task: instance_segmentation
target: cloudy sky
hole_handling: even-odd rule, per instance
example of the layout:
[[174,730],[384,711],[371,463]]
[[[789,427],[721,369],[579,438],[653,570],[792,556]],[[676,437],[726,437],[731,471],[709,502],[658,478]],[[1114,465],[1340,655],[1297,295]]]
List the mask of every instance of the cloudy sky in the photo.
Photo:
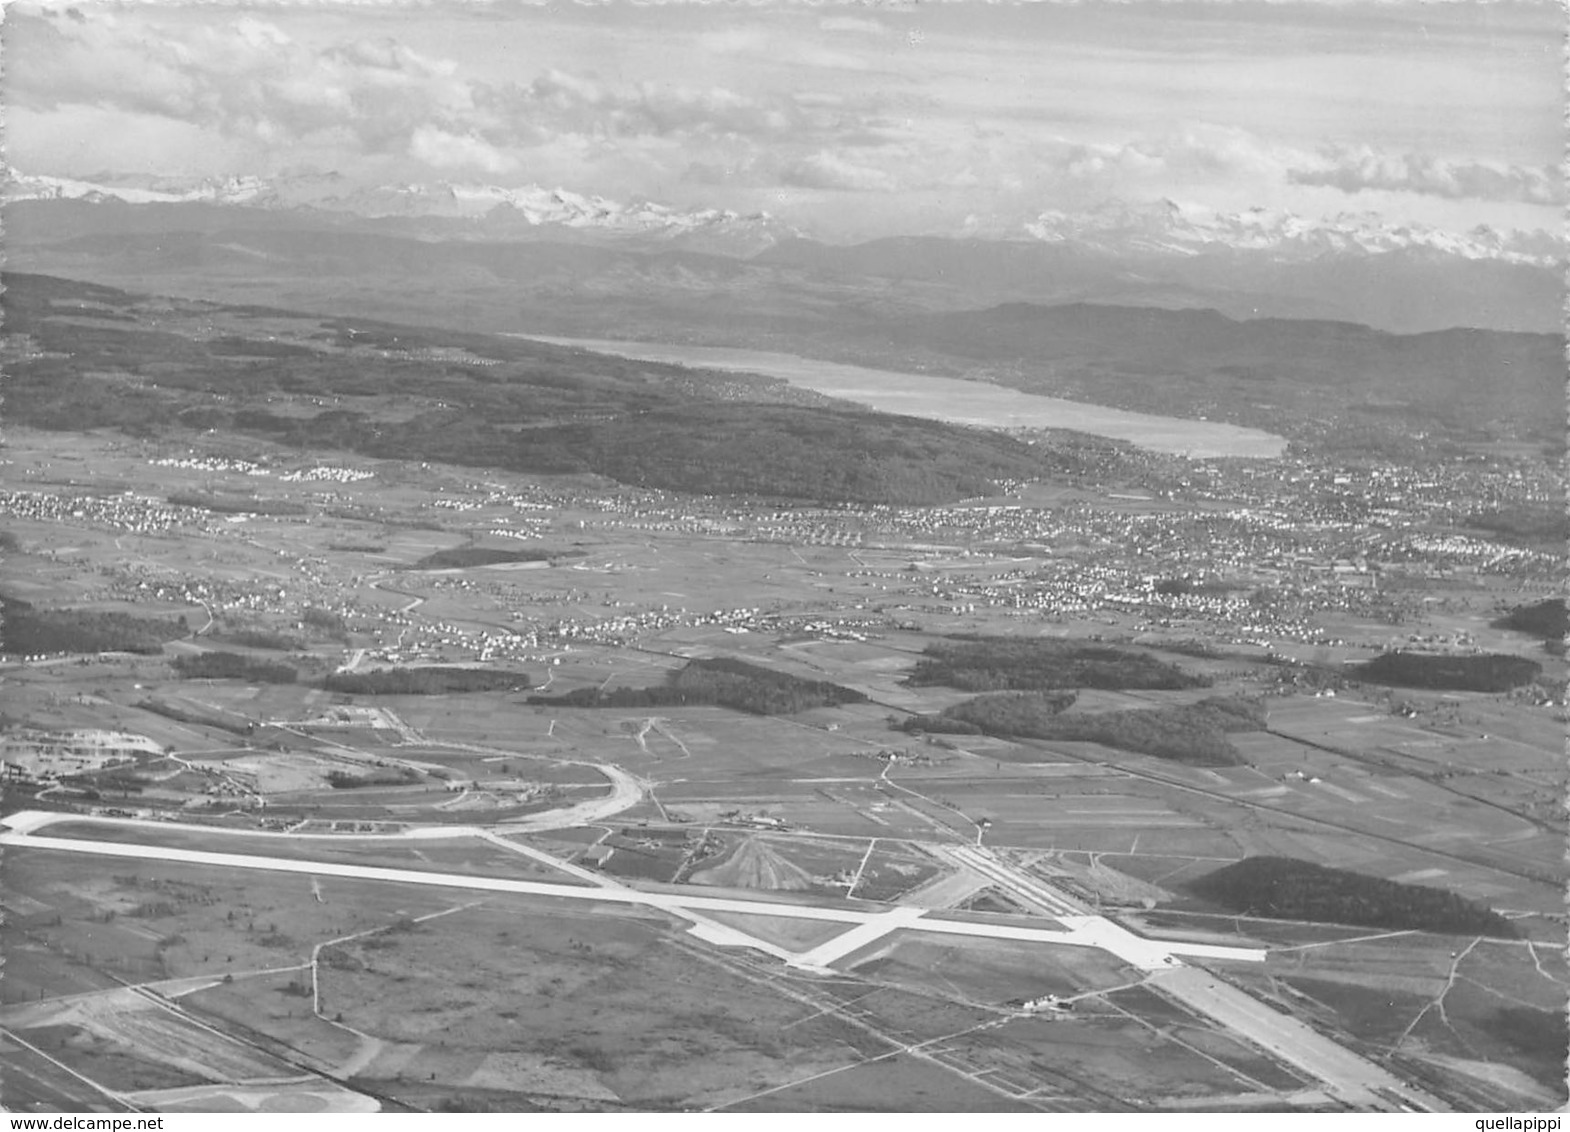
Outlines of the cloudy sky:
[[1558,227],[1562,194],[1562,14],[1553,2],[1137,3],[600,3],[113,3],[72,1],[5,8],[6,159],[22,173],[91,179],[107,174],[294,176],[337,171],[347,186],[448,180],[557,187],[622,200],[770,212],[821,236],[843,239],[902,232],[1007,231],[1046,209],[1074,211],[1165,197],[1228,211],[1262,205],[1316,217],[1348,210],[1447,227]]

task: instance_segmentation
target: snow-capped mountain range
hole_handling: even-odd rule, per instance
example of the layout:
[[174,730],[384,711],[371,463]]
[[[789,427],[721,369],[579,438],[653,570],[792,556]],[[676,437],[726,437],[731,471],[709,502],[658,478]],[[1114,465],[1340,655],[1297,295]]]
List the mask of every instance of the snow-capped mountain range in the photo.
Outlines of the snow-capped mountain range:
[[[401,184],[366,188],[348,186],[338,174],[305,173],[272,180],[249,176],[188,180],[106,176],[90,181],[30,175],[0,169],[0,195],[5,200],[67,200],[134,204],[201,204],[281,210],[308,210],[340,217],[434,223],[463,222],[456,230],[443,223],[443,235],[502,238],[557,233],[581,239],[636,238],[746,257],[802,234],[765,212],[746,214],[714,208],[683,210],[644,200],[625,202],[532,184],[514,188],[468,183]],[[992,237],[1070,245],[1115,256],[1191,257],[1222,252],[1244,252],[1285,263],[1332,257],[1366,257],[1401,251],[1556,269],[1567,259],[1563,233],[1479,227],[1460,233],[1416,224],[1393,224],[1375,214],[1346,212],[1314,219],[1263,207],[1228,214],[1198,205],[1163,200],[1143,205],[1116,204],[1086,212],[1043,211]]]
[[180,187],[164,187],[162,182],[149,179],[137,183],[113,184],[25,174],[6,168],[0,171],[0,192],[6,202],[22,200],[81,200],[96,203],[115,201],[131,204],[207,203],[242,205],[265,203],[270,195],[270,185],[257,177],[234,177],[218,179],[205,179]]
[[1167,199],[1145,206],[1117,205],[1086,213],[1045,211],[1023,226],[1032,238],[1049,243],[1072,243],[1111,252],[1196,256],[1214,250],[1257,251],[1282,259],[1310,259],[1325,255],[1374,255],[1397,251],[1422,250],[1474,260],[1490,260],[1546,267],[1557,266],[1565,256],[1565,240],[1545,231],[1501,230],[1482,225],[1462,234],[1416,224],[1392,224],[1373,213],[1344,212],[1313,221],[1287,211],[1256,208],[1237,213],[1227,213]]
[[373,218],[388,217],[466,219],[528,227],[570,229],[584,233],[669,238],[706,236],[730,241],[741,249],[755,251],[798,233],[765,212],[749,214],[714,208],[683,210],[648,201],[617,202],[600,196],[588,196],[560,188],[546,189],[536,185],[511,188],[480,184],[441,184],[405,184],[358,191],[350,196],[317,202],[316,207],[331,208]]
[[273,182],[253,177],[212,178],[183,183],[160,179],[108,179],[88,181],[21,174],[7,169],[0,184],[4,200],[72,200],[96,203],[117,201],[129,204],[203,204],[284,210],[305,209],[373,220],[390,219],[476,222],[481,234],[513,235],[529,229],[567,230],[584,236],[639,237],[692,244],[713,243],[734,254],[750,254],[799,233],[765,212],[746,214],[720,209],[682,210],[643,200],[623,202],[535,185],[510,188],[480,184],[403,184],[366,188],[348,188],[337,174],[301,176]]

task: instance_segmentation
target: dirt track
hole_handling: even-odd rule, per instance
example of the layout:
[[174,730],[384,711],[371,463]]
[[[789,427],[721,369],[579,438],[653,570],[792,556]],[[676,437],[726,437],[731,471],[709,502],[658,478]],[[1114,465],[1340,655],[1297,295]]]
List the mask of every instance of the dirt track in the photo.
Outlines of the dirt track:
[[801,891],[812,887],[812,877],[806,871],[782,856],[770,846],[754,837],[743,841],[729,858],[718,864],[694,873],[690,878],[693,883],[725,887],[737,887],[770,890]]

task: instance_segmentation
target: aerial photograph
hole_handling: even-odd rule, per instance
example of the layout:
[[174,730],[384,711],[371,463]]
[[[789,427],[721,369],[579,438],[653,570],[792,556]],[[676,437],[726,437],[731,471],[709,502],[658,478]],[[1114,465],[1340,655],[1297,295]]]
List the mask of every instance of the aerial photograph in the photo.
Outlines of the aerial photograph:
[[14,1113],[1560,1113],[1567,1097],[1566,415],[1564,7],[1548,0],[929,2],[394,0],[15,0],[3,8],[0,353],[0,1107]]

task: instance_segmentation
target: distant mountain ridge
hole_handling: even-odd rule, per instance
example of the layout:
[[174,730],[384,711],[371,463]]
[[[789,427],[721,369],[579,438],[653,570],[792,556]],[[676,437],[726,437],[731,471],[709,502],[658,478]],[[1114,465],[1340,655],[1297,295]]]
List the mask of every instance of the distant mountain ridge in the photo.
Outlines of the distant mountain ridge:
[[[451,183],[356,188],[335,174],[190,180],[104,176],[89,182],[6,172],[3,188],[8,251],[27,269],[137,284],[171,266],[117,239],[143,233],[167,238],[152,243],[189,250],[191,233],[272,233],[265,248],[225,237],[182,266],[240,272],[246,258],[281,271],[300,259],[319,265],[316,244],[324,232],[390,237],[422,244],[434,265],[475,264],[447,282],[470,287],[531,285],[530,302],[545,298],[523,264],[550,263],[553,310],[573,301],[595,303],[552,325],[560,333],[662,337],[674,316],[764,322],[795,334],[805,322],[898,318],[917,311],[952,311],[1019,302],[1217,310],[1235,319],[1278,318],[1354,322],[1405,335],[1457,327],[1545,333],[1561,330],[1565,297],[1564,241],[1558,234],[1480,229],[1456,234],[1349,213],[1322,222],[1260,209],[1230,215],[1171,201],[1074,213],[1043,211],[1019,221],[1012,238],[914,235],[835,245],[810,239],[766,213],[676,209],[649,201],[619,202],[560,189]],[[380,272],[388,250],[338,241],[337,274]],[[115,237],[97,248],[73,242],[89,236]],[[704,296],[708,307],[674,309]],[[638,327],[605,323],[632,317]]]
[[873,277],[908,285],[941,283],[967,294],[971,308],[1012,301],[1058,304],[1078,302],[1173,309],[1210,308],[1240,319],[1267,317],[1355,322],[1396,333],[1418,333],[1458,327],[1555,334],[1562,327],[1565,292],[1564,270],[1557,259],[1522,254],[1514,258],[1465,255],[1435,243],[1371,250],[1328,247],[1310,254],[1306,238],[1290,248],[1235,246],[1220,240],[1179,245],[1170,234],[1163,241],[1126,239],[1117,231],[1100,238],[1094,231],[1083,237],[994,240],[923,236],[892,237],[851,245],[831,245],[805,239],[783,240],[750,261],[834,281]]
[[[192,179],[100,175],[95,181],[30,175],[6,168],[0,175],[0,190],[6,200],[80,200],[96,203],[115,200],[130,204],[203,203],[273,209],[310,208],[369,219],[400,218],[484,220],[527,227],[556,227],[665,238],[713,230],[753,244],[752,253],[802,234],[765,212],[746,214],[717,208],[680,209],[645,200],[622,201],[534,184],[512,187],[470,182],[407,183],[351,188],[338,173],[296,175],[269,180],[255,175]],[[1564,262],[1567,243],[1562,233],[1478,227],[1462,234],[1419,224],[1391,224],[1370,212],[1345,212],[1316,220],[1281,210],[1255,208],[1232,214],[1166,198],[1149,204],[1113,204],[1086,211],[1045,210],[984,242],[1034,241],[1077,245],[1094,252],[1128,255],[1196,255],[1220,251],[1267,252],[1284,259],[1306,259],[1326,255],[1373,255],[1420,250],[1468,259],[1552,267]]]
[[[1170,285],[1166,304],[1086,301],[1069,285],[1046,302],[996,296],[1058,288],[1058,279],[1093,253],[1044,245],[908,238],[838,249],[794,240],[750,259],[621,244],[425,239],[301,218],[305,214],[190,203],[103,206],[76,201],[23,201],[6,210],[10,267],[161,293],[469,329],[751,348],[899,371],[977,378],[1023,391],[1175,417],[1202,417],[1356,451],[1405,451],[1418,437],[1512,437],[1553,447],[1563,443],[1564,335],[1452,328],[1399,335],[1342,317],[1314,317],[1275,318],[1238,310],[1243,296]],[[1538,271],[1509,265],[1468,263],[1468,270]],[[1203,299],[1231,299],[1220,312]],[[1116,275],[1108,274],[1103,288],[1116,293]]]

